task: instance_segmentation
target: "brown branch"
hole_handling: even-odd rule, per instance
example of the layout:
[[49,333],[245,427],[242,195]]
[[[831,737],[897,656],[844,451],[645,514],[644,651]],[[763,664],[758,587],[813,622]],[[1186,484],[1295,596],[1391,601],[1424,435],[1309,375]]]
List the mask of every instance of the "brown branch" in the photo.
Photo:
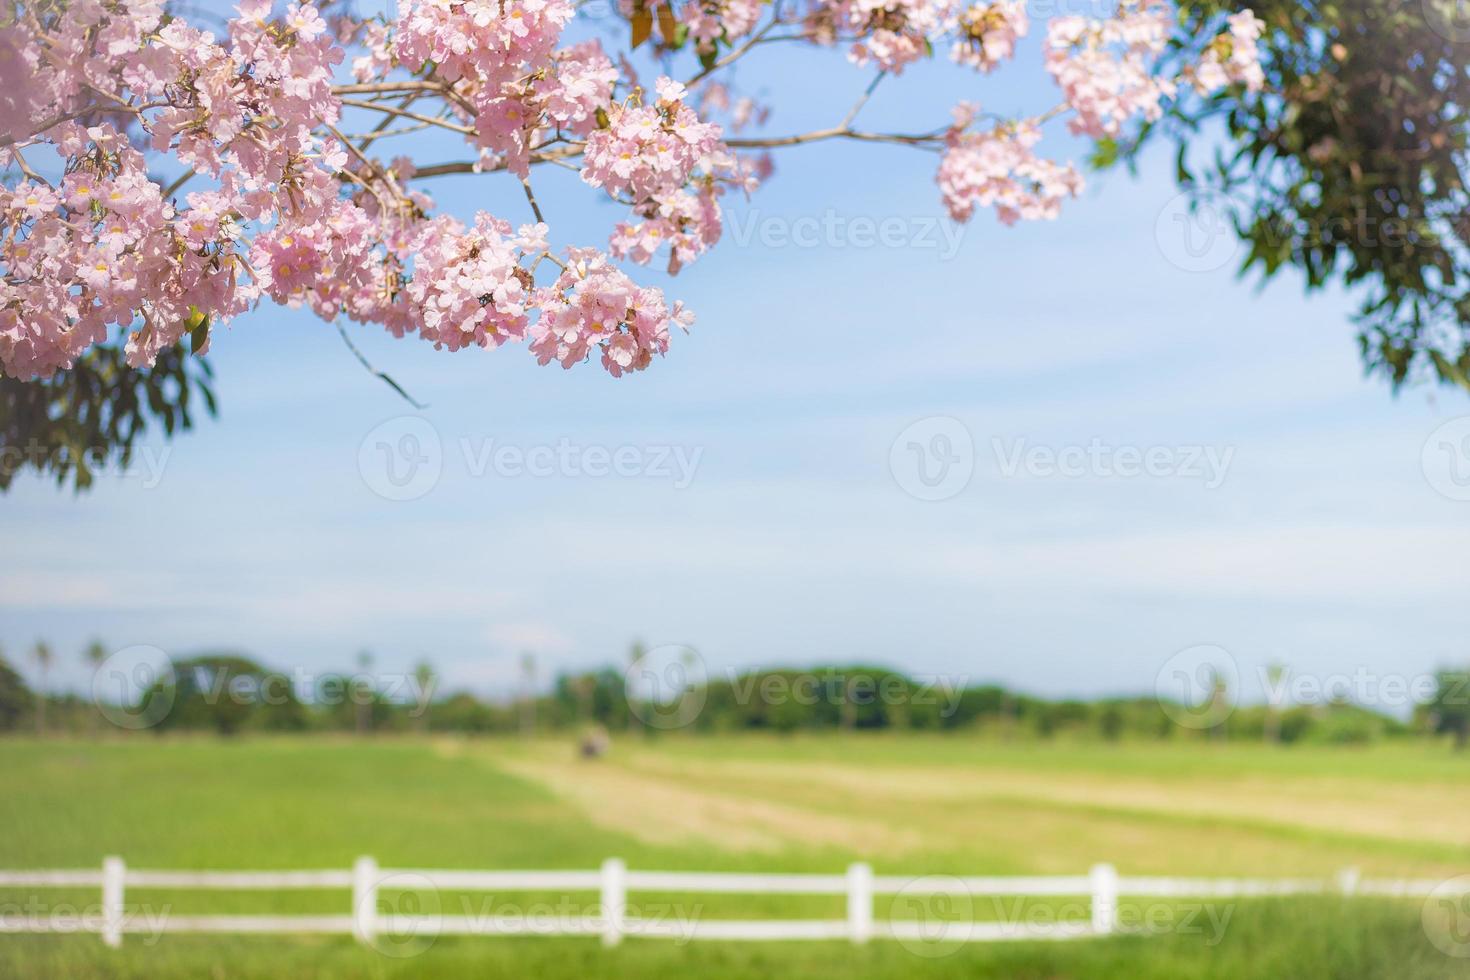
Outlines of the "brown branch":
[[450,122],[446,120],[422,115],[400,108],[377,103],[346,99],[341,99],[343,105],[386,113],[392,115],[439,127],[468,136],[476,136],[476,131],[469,127]]
[[168,106],[168,102],[156,102],[135,106],[126,105],[108,106],[97,103],[91,103],[82,108],[47,119],[35,127],[26,135],[18,137],[0,137],[0,148],[28,141],[62,124],[94,112],[103,113],[130,113],[139,117],[143,111]]
[[532,188],[530,184],[529,180],[523,178],[521,182],[527,199],[538,223],[545,224],[545,220]]
[[[491,173],[505,169],[502,164],[484,164],[474,161],[460,161],[426,166],[415,170],[414,179],[426,178],[462,174]],[[582,151],[582,144],[573,144],[539,153],[532,153],[529,158],[530,163],[555,163],[570,157],[578,156]]]
[[857,131],[844,127],[833,127],[828,129],[781,137],[739,138],[725,141],[729,147],[738,149],[769,148],[800,145],[834,139],[846,139],[917,146],[929,146],[943,142],[947,129],[923,134],[888,134]]
[[332,93],[337,96],[367,94],[395,94],[407,92],[432,92],[441,93],[446,90],[446,84],[437,81],[405,80],[390,82],[348,84],[333,86]]
[[750,37],[746,42],[723,57],[700,71],[685,82],[686,87],[691,86],[711,74],[741,58],[757,45],[765,42],[770,31],[781,23],[779,10],[775,10],[771,20],[759,31]]

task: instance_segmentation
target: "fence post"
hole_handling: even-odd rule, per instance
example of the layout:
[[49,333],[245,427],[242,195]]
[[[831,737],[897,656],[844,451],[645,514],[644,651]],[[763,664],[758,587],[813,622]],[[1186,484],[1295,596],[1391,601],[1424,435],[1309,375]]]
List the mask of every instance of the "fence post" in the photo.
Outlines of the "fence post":
[[1337,885],[1340,892],[1344,895],[1353,895],[1357,890],[1360,878],[1360,870],[1355,867],[1349,867],[1340,871],[1337,876]]
[[378,915],[378,867],[374,858],[365,856],[357,858],[352,869],[353,935],[359,943],[371,943],[376,936]]
[[603,911],[602,946],[611,947],[619,945],[623,937],[626,900],[626,867],[623,861],[617,858],[607,858],[601,866],[601,903]]
[[866,944],[872,936],[874,895],[872,867],[868,864],[860,862],[849,865],[847,873],[847,917],[849,937],[854,944]]
[[103,858],[102,873],[102,938],[105,945],[111,948],[121,948],[123,933],[125,881],[126,867],[122,857],[108,856]]
[[1102,863],[1093,866],[1090,873],[1091,895],[1091,924],[1093,931],[1099,934],[1109,934],[1115,931],[1117,923],[1118,891],[1118,875],[1115,868],[1110,864]]

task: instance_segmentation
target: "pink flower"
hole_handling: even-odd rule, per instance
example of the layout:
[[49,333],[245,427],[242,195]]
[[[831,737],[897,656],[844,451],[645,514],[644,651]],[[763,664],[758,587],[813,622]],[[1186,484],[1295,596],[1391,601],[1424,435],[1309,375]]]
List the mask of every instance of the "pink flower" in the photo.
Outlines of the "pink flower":
[[542,365],[555,360],[567,368],[584,360],[595,351],[601,354],[601,364],[615,377],[648,367],[653,357],[667,352],[671,324],[687,330],[694,318],[677,303],[670,311],[660,290],[638,287],[595,250],[569,249],[567,266],[553,285],[540,291],[537,301],[544,312],[532,331],[531,349]]
[[990,3],[978,3],[965,9],[958,17],[958,37],[951,51],[952,60],[986,72],[994,70],[1000,63],[1013,57],[1018,40],[1027,34],[1029,26],[1025,0],[996,0]]
[[963,105],[957,113],[957,125],[949,133],[948,144],[937,174],[945,206],[955,221],[968,221],[976,206],[994,206],[1001,221],[1008,225],[1020,220],[1049,220],[1058,217],[1062,200],[1079,195],[1083,181],[1073,166],[1062,166],[1036,156],[1033,149],[1040,138],[1040,131],[1029,122],[1002,125],[986,132],[967,131],[974,109]]
[[1227,17],[1227,29],[1206,46],[1198,63],[1186,70],[1185,76],[1201,95],[1208,95],[1231,84],[1242,84],[1250,91],[1261,91],[1265,81],[1264,72],[1260,62],[1259,41],[1265,26],[1249,9]]
[[1073,16],[1057,18],[1049,23],[1046,47],[1046,65],[1076,115],[1068,123],[1073,132],[1097,138],[1117,136],[1134,115],[1155,121],[1162,113],[1162,102],[1176,93],[1174,81],[1156,76],[1151,64],[1165,49],[1171,26],[1171,10],[1163,0],[1122,0],[1114,15],[1102,21]]

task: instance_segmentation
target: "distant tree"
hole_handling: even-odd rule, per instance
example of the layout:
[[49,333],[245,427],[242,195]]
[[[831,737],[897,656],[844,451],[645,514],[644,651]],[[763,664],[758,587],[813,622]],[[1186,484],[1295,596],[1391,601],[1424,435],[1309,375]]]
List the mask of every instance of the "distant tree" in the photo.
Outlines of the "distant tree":
[[[91,668],[90,672],[94,677],[107,657],[106,647],[98,640],[93,640],[84,651],[84,661]],[[95,737],[99,729],[102,717],[97,705],[93,703],[89,715],[89,726],[91,733]]]
[[1436,690],[1428,705],[1436,732],[1440,734],[1453,734],[1456,750],[1464,750],[1470,743],[1470,669],[1457,670],[1442,670],[1437,675]]
[[1224,740],[1228,737],[1227,720],[1230,713],[1230,695],[1227,678],[1212,665],[1209,669],[1212,680],[1206,702],[1207,706],[1206,716],[1217,720],[1207,729],[1211,738],[1217,740]]
[[596,687],[596,682],[594,676],[590,674],[585,674],[576,678],[574,684],[575,695],[578,707],[578,719],[584,723],[590,723],[594,721],[594,695]]
[[521,735],[530,735],[534,731],[536,710],[535,697],[535,687],[537,671],[535,656],[530,651],[522,654],[520,661],[521,679],[521,692],[519,710]]
[[[156,726],[158,731],[181,730],[213,730],[222,735],[233,735],[249,729],[272,730],[298,730],[305,727],[305,713],[287,676],[265,668],[253,660],[237,654],[222,653],[201,655],[175,662],[169,678],[158,682],[144,694],[143,709],[153,697],[171,697],[171,706]],[[164,685],[172,685],[172,691],[165,691]]]
[[681,729],[685,728],[694,722],[697,709],[695,700],[693,696],[699,685],[694,676],[694,671],[697,661],[697,657],[693,650],[687,649],[681,651],[679,660],[681,671],[682,686],[677,695],[677,727]]
[[32,705],[34,698],[20,674],[11,667],[0,653],[0,730],[14,730],[25,713]]
[[414,671],[417,701],[414,708],[418,713],[415,719],[415,726],[420,732],[428,730],[430,706],[437,679],[434,669],[426,659],[418,663]]
[[[641,641],[634,641],[628,652],[628,663],[629,677],[633,677],[633,672],[637,671],[646,654],[646,650]],[[635,731],[641,727],[641,720],[635,711],[631,710],[630,704],[626,719],[629,732]],[[627,694],[632,692],[625,692],[625,699]]]
[[352,699],[354,704],[355,728],[358,734],[365,734],[370,730],[372,721],[373,691],[369,675],[375,659],[369,651],[363,650],[357,656],[358,671],[352,682]]
[[1287,672],[1286,665],[1274,661],[1266,667],[1266,677],[1268,685],[1266,711],[1264,725],[1264,738],[1268,743],[1279,744],[1281,740],[1281,717],[1283,709],[1287,708],[1285,683]]
[[48,644],[44,641],[38,641],[33,650],[33,657],[37,663],[39,674],[36,694],[34,700],[36,729],[38,734],[44,734],[46,727],[46,711],[48,696],[48,687],[47,680],[50,669],[54,661],[54,656]]

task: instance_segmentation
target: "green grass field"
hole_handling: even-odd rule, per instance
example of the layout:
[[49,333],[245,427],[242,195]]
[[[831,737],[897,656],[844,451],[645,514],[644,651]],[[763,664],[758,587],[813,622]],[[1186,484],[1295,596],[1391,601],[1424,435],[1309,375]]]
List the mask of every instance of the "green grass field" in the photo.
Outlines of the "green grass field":
[[[104,742],[0,740],[7,792],[0,796],[0,868],[95,868],[105,854],[120,854],[136,869],[345,869],[362,853],[389,867],[591,869],[611,855],[638,869],[840,871],[852,860],[869,860],[880,874],[1082,874],[1096,861],[1111,861],[1123,874],[1325,876],[1351,865],[1370,875],[1446,878],[1470,872],[1470,761],[1428,742],[1350,749],[1203,744],[1039,744],[910,735],[619,739],[609,759],[583,763],[567,740],[125,739]],[[801,975],[817,977],[950,976],[1061,977],[1465,978],[1470,961],[1448,957],[1429,940],[1418,901],[1299,899],[1218,901],[1188,924],[1183,904],[1160,909],[1160,932],[1070,943],[976,944],[914,952],[897,943],[728,943],[631,940],[613,951],[581,938],[442,938],[413,957],[391,957],[341,938],[129,936],[122,951],[107,950],[96,936],[0,936],[0,977],[346,977],[455,976],[619,977]],[[174,913],[348,912],[348,893],[145,892],[129,889],[130,906]],[[709,917],[842,917],[842,899],[738,896],[657,896],[633,894],[634,908]],[[596,901],[596,895],[437,895],[446,914]],[[5,912],[95,904],[96,891],[0,891]],[[983,900],[961,910],[980,919],[1016,914],[1019,906]],[[914,914],[879,901],[878,916]]]

